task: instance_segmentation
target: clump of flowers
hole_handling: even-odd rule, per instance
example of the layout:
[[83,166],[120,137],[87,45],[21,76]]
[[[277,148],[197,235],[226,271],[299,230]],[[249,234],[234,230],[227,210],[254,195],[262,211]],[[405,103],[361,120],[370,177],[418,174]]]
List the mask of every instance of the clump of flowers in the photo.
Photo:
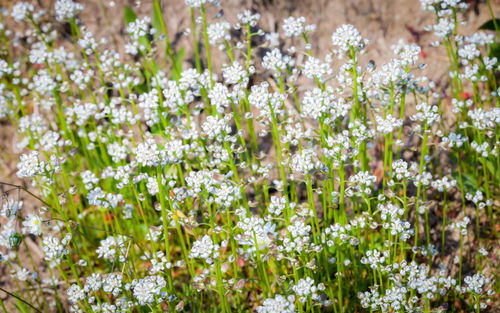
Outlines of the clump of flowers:
[[[331,32],[331,50],[314,56],[310,36],[317,28],[303,17],[289,17],[282,21],[279,34],[264,30],[258,13],[246,10],[227,21],[218,0],[185,0],[193,25],[185,34],[193,46],[190,62],[183,62],[183,51],[169,35],[160,1],[154,0],[152,16],[136,16],[131,7],[125,7],[126,37],[123,55],[84,26],[78,16],[85,6],[72,0],[56,0],[53,8],[44,11],[25,1],[1,10],[7,22],[0,23],[0,119],[17,130],[16,148],[21,149],[15,177],[23,183],[0,182],[5,187],[0,206],[0,263],[9,268],[11,288],[0,301],[2,308],[11,301],[22,311],[119,312],[330,312],[429,312],[457,306],[464,311],[497,310],[495,271],[499,264],[492,251],[496,248],[500,186],[500,124],[497,39],[492,30],[460,35],[457,30],[468,2],[451,0],[421,0],[422,8],[437,15],[437,22],[427,28],[438,41],[432,45],[448,54],[450,63],[441,62],[449,75],[447,84],[439,85],[423,75],[422,47],[399,40],[388,50],[385,64],[363,58],[370,43],[355,25],[339,25]],[[215,67],[214,57],[224,58],[220,69]],[[27,195],[37,204],[27,206]],[[293,48],[282,43],[293,41]]]

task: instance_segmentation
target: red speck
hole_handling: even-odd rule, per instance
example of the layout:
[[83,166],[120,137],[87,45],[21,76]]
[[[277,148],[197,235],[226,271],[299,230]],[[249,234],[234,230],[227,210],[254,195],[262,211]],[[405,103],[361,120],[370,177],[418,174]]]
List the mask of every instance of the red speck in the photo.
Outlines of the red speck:
[[110,213],[106,213],[105,216],[106,222],[108,222],[108,223],[115,218],[114,217],[114,216],[112,212],[108,212]]
[[237,260],[237,265],[242,268],[243,267],[245,262],[244,261],[241,257],[238,257]]
[[423,49],[421,49],[420,54],[421,57],[424,58],[426,57],[426,54]]
[[461,98],[465,100],[469,99],[470,98],[470,94],[467,92],[465,92],[461,94]]
[[414,27],[407,25],[405,25],[406,29],[409,31],[415,42],[419,43],[420,39],[420,32],[415,29]]

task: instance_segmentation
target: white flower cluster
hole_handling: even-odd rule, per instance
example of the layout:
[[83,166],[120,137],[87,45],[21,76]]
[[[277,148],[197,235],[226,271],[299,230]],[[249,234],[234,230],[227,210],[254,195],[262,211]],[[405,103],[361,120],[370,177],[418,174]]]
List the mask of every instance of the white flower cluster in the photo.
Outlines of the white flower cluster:
[[256,311],[259,313],[295,313],[295,297],[292,295],[285,297],[281,295],[275,295],[275,298],[267,298],[262,304],[262,305],[257,307]]
[[281,215],[282,211],[285,210],[285,209],[287,205],[287,201],[286,197],[283,197],[271,196],[270,202],[268,207],[268,211],[269,213],[277,216]]
[[20,158],[20,163],[17,164],[18,171],[17,172],[17,176],[20,178],[28,178],[43,174],[45,169],[45,162],[39,161],[38,156],[38,151],[33,151],[29,154],[22,154]]
[[255,216],[247,217],[242,219],[238,222],[236,226],[243,231],[243,233],[235,235],[235,239],[237,240],[240,245],[246,246],[250,246],[246,251],[251,254],[255,253],[255,251],[267,248],[272,244],[276,235],[277,235],[275,231],[276,225],[271,222],[267,222],[263,219]]
[[220,249],[219,245],[213,243],[212,239],[209,235],[205,235],[200,239],[195,241],[192,246],[189,256],[191,258],[199,258],[204,259],[205,262],[209,264],[213,264],[215,258],[219,258],[219,249]]
[[257,23],[260,18],[260,14],[258,13],[252,14],[250,10],[244,10],[243,13],[238,13],[237,16],[238,20],[239,20],[244,24],[248,24],[252,27],[256,27],[257,25]]
[[225,182],[222,182],[215,190],[213,193],[215,198],[214,201],[217,204],[222,207],[229,208],[236,201],[241,199],[241,193],[239,187]]
[[72,235],[68,233],[61,241],[57,238],[52,236],[52,234],[49,234],[43,237],[42,244],[44,255],[44,259],[49,262],[49,266],[53,267],[60,264],[62,258],[69,253],[68,249],[66,248],[70,241],[72,237]]
[[17,22],[25,20],[27,16],[33,13],[35,9],[34,6],[26,2],[18,2],[12,7],[11,11],[11,15]]
[[282,244],[278,246],[278,250],[287,254],[294,252],[298,254],[308,250],[316,250],[317,253],[321,250],[321,246],[316,246],[311,243],[311,236],[310,238],[312,227],[307,223],[306,223],[304,218],[298,215],[295,215],[290,218],[290,224],[287,228],[288,234],[282,241]]
[[376,270],[377,269],[385,263],[388,259],[390,255],[390,251],[385,249],[382,253],[376,249],[373,250],[369,250],[364,254],[366,255],[362,257],[360,262],[363,264],[369,265],[372,269]]
[[413,115],[411,117],[412,120],[425,122],[430,127],[433,123],[438,122],[442,119],[438,111],[438,107],[435,105],[430,105],[426,103],[421,103],[416,105],[417,112]]
[[24,222],[21,224],[25,227],[23,229],[25,233],[29,233],[35,235],[40,236],[42,232],[42,219],[37,215],[33,213],[29,213]]
[[298,297],[299,302],[305,303],[310,296],[313,301],[317,301],[319,297],[318,292],[324,290],[325,286],[321,283],[316,286],[314,280],[309,277],[304,278],[306,279],[302,278],[296,283],[292,285],[292,289]]
[[96,252],[99,258],[103,258],[111,262],[115,261],[118,257],[119,262],[124,262],[126,258],[125,256],[126,252],[126,247],[125,245],[128,240],[126,236],[120,235],[115,236],[109,236],[105,239],[100,241],[100,244]]
[[441,192],[447,191],[456,186],[457,183],[456,180],[452,179],[451,180],[447,177],[446,176],[441,179],[437,179],[432,181],[431,184],[431,186]]
[[228,123],[229,115],[224,118],[220,118],[213,116],[207,116],[206,121],[202,125],[202,132],[206,135],[208,139],[222,139],[223,137],[222,135],[228,134],[231,132],[231,128]]
[[149,17],[144,17],[139,19],[139,18],[134,21],[130,22],[127,26],[127,31],[130,35],[132,39],[132,40],[137,41],[141,38],[147,35],[148,33],[153,34],[154,30],[153,29],[149,30],[149,25],[151,21]]
[[335,101],[335,97],[333,94],[331,88],[324,91],[318,88],[314,88],[312,91],[308,90],[304,93],[304,98],[302,101],[302,105],[303,115],[311,117],[318,120],[326,114],[328,114],[331,108],[335,106],[334,99]]
[[[368,195],[371,194],[372,189],[371,188],[377,180],[376,176],[372,175],[370,172],[366,171],[361,171],[356,174],[349,177],[349,184],[351,188],[358,192],[362,192]],[[347,194],[352,195],[352,191]]]
[[131,284],[133,290],[133,294],[135,298],[136,298],[140,305],[150,304],[155,302],[159,303],[163,302],[167,295],[167,294],[164,290],[167,284],[165,279],[159,275],[154,275],[152,276],[147,276],[144,278],[138,279],[134,279]]
[[198,8],[202,6],[203,5],[215,2],[215,0],[185,0],[185,4],[190,7],[193,8]]
[[78,41],[79,46],[83,49],[84,49],[86,54],[90,55],[95,51],[97,47],[97,43],[93,36],[94,35],[90,32],[85,32],[82,37]]
[[487,112],[481,108],[476,108],[467,112],[468,116],[471,118],[473,125],[477,128],[481,130],[488,129],[493,129],[500,124],[500,108],[493,108]]
[[84,6],[80,3],[75,2],[71,0],[57,0],[54,6],[55,11],[56,15],[56,19],[59,21],[70,19],[76,16],[79,12],[83,10]]
[[395,118],[392,116],[382,117],[378,115],[376,116],[377,130],[383,134],[388,134],[392,133],[394,129],[398,129],[399,128],[403,125],[403,121],[400,119]]
[[487,277],[479,273],[477,273],[472,276],[467,276],[464,278],[465,286],[462,287],[462,292],[470,292],[478,295],[487,294],[491,296],[495,294],[495,290],[489,288],[493,281]]
[[229,107],[231,105],[231,101],[229,97],[229,92],[228,88],[224,85],[220,83],[216,83],[212,89],[208,91],[208,97],[212,106],[215,106],[217,112],[222,114],[223,113],[225,108]]
[[306,21],[305,17],[302,16],[297,18],[291,16],[291,17],[286,18],[283,22],[282,28],[285,33],[285,36],[290,37],[297,37],[301,36],[304,32],[310,32],[315,30],[316,29],[316,25],[312,24],[313,25],[304,25]]
[[447,143],[449,148],[455,148],[453,147],[459,148],[463,146],[463,145],[467,140],[465,137],[460,134],[457,134],[453,132],[451,132],[447,137],[443,137],[442,139],[444,143]]
[[309,148],[304,150],[299,154],[293,155],[290,165],[293,171],[298,172],[304,175],[306,175],[311,171],[316,168],[320,167],[320,162],[317,158],[317,153],[313,149]]
[[363,39],[361,35],[357,29],[352,25],[348,24],[344,24],[335,31],[332,35],[332,41],[333,45],[337,47],[337,53],[339,57],[345,55],[349,55],[351,48],[355,51],[359,51],[363,50],[368,43],[368,39]]
[[[294,62],[293,58],[287,55],[283,55],[278,48],[275,48],[270,51],[266,52],[266,53],[262,59],[262,67],[269,70],[274,73],[279,73],[284,70],[289,66],[293,66]],[[254,88],[259,86],[257,86],[252,86],[252,92]]]
[[134,148],[133,152],[135,156],[138,163],[143,166],[157,166],[160,160],[159,155],[159,151],[158,146],[155,141],[151,137],[144,142],[138,144],[136,148]]
[[222,40],[229,40],[230,38],[229,31],[231,27],[229,23],[227,22],[220,22],[209,25],[207,29],[207,34],[209,39],[209,43],[211,44],[215,44],[221,41]]

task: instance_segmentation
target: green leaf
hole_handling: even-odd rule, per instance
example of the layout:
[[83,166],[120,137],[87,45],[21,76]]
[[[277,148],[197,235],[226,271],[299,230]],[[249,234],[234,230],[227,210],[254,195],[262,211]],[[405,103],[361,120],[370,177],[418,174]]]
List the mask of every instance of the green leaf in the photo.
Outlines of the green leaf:
[[148,92],[148,88],[146,83],[145,82],[143,83],[138,85],[134,87],[134,90],[138,92],[140,94]]
[[150,132],[153,134],[162,135],[163,133],[162,127],[160,125],[156,124],[152,126]]
[[[182,69],[182,61],[185,53],[185,49],[183,48],[181,48],[181,49],[177,54],[174,59],[174,68],[178,69],[180,72]],[[177,80],[181,77],[178,77],[178,73],[174,70],[171,72],[173,73],[172,76],[173,80]]]
[[496,177],[496,172],[494,163],[490,160],[486,160],[486,168],[489,170],[490,174],[494,177]]
[[137,19],[137,15],[134,12],[129,6],[125,6],[124,9],[124,17],[127,24],[128,24],[135,21]]
[[160,70],[160,67],[156,61],[157,60],[153,60],[152,64],[156,73],[157,72]]
[[[479,189],[474,178],[469,175],[462,173],[463,184],[464,186],[464,191],[467,193],[474,193]],[[458,172],[453,172],[452,174],[452,178],[456,180],[459,185],[460,183],[460,177]]]
[[[124,9],[124,17],[127,24],[129,24],[137,19],[137,15],[134,12],[129,6],[125,6]],[[150,48],[150,43],[146,37],[147,36],[144,36],[138,39],[139,44],[144,46]]]
[[25,304],[20,300],[16,298],[16,303],[14,304],[18,312],[25,313],[30,313],[30,308],[28,308],[26,304]]
[[495,57],[500,58],[500,45],[498,43],[494,43],[489,46],[488,56],[492,58]]
[[161,12],[158,12],[155,8],[153,11],[153,15],[152,24],[154,29],[155,27],[156,31],[156,32],[154,36],[156,40],[159,37],[160,33],[163,33],[161,21],[160,19],[164,18],[163,17],[161,14]]
[[[495,28],[495,24],[493,19],[491,19],[483,24],[479,29],[484,30],[496,30]],[[500,26],[500,19],[495,19],[497,26]]]
[[144,46],[148,48],[149,49],[151,48],[151,44],[147,37],[145,36],[141,37],[140,37],[138,41],[139,44]]

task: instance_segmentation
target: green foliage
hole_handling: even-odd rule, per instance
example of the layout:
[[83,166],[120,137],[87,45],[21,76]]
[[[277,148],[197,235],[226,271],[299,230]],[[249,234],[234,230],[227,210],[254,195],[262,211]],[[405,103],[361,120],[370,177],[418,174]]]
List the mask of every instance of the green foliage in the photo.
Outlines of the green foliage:
[[495,26],[495,22],[497,26],[500,25],[500,19],[495,19],[495,21],[492,19],[491,19],[480,26],[479,29],[484,30],[491,30],[496,31]]
[[129,24],[137,19],[137,15],[135,13],[129,6],[125,6],[124,9],[124,18],[126,23]]

